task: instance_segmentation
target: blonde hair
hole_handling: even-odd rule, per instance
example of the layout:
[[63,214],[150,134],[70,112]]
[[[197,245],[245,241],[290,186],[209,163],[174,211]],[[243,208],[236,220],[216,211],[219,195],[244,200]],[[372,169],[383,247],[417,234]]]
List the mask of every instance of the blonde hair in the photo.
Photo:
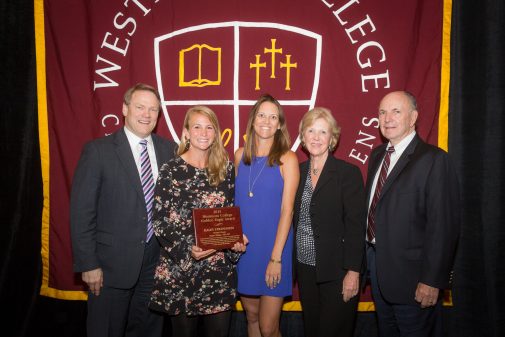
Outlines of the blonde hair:
[[149,85],[142,83],[138,83],[128,89],[124,94],[123,103],[128,106],[130,104],[133,93],[137,91],[147,91],[153,93],[156,97],[159,105],[161,105],[161,101],[159,93],[155,88]]
[[244,148],[243,161],[245,165],[250,165],[252,161],[252,158],[256,156],[256,134],[254,130],[254,121],[262,103],[269,102],[276,106],[279,114],[279,128],[275,133],[273,143],[268,155],[268,165],[272,166],[275,164],[282,165],[281,156],[289,150],[290,146],[290,139],[283,110],[279,102],[275,98],[268,94],[263,94],[258,100],[249,112],[247,127],[246,128],[246,142]]
[[[215,137],[209,149],[207,172],[210,186],[217,186],[226,179],[227,167],[229,160],[228,154],[224,147],[221,137],[221,133],[218,120],[216,114],[211,109],[206,106],[192,106],[187,112],[184,119],[183,128],[189,131],[189,121],[192,116],[196,114],[200,114],[208,118],[215,130]],[[177,153],[179,156],[187,152],[190,146],[190,140],[185,137],[184,138],[181,133],[181,139]]]
[[331,136],[329,148],[329,151],[333,151],[335,148],[338,142],[341,130],[340,126],[337,123],[330,110],[326,108],[322,107],[315,107],[307,112],[303,117],[300,123],[299,128],[300,140],[304,146],[304,133],[306,129],[313,125],[316,120],[320,118],[324,119],[328,123],[330,127],[330,132]]

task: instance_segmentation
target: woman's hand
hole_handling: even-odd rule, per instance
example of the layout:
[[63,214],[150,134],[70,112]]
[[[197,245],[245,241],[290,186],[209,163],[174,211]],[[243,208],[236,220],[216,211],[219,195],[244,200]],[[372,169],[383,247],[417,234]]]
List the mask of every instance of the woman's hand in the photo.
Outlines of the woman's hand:
[[192,246],[191,253],[191,255],[194,259],[199,260],[200,260],[209,256],[215,253],[216,251],[215,249],[201,250],[203,249],[197,246]]
[[246,246],[249,242],[249,241],[245,234],[243,234],[243,243],[237,242],[234,245],[231,249],[232,250],[236,252],[240,252],[242,253],[246,251]]
[[280,282],[281,280],[281,262],[280,260],[270,259],[270,260],[267,267],[265,277],[265,281],[268,287],[271,289],[275,288]]
[[353,297],[357,295],[359,288],[359,273],[351,270],[349,270],[344,278],[342,288],[343,302],[347,302]]

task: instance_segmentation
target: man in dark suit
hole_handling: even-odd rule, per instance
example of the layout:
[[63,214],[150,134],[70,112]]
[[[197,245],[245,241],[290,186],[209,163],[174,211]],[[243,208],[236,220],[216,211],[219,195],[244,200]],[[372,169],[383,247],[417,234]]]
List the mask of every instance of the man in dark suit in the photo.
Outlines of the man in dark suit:
[[380,336],[441,336],[442,289],[448,288],[459,230],[459,190],[455,172],[446,152],[421,140],[414,130],[418,114],[415,98],[409,92],[397,91],[387,95],[381,100],[379,108],[379,122],[381,133],[389,142],[374,149],[371,154],[367,180],[367,199],[369,207],[367,226],[367,256],[373,295],[377,314]]
[[153,190],[159,167],[174,156],[175,144],[152,133],[158,120],[160,105],[160,96],[154,87],[143,84],[137,84],[125,93],[122,110],[124,117],[124,127],[112,135],[89,142],[84,147],[73,180],[71,198],[71,233],[75,272],[81,272],[83,281],[89,286],[87,328],[88,336],[162,336],[163,317],[147,309],[160,247],[152,232],[152,227],[150,222]]

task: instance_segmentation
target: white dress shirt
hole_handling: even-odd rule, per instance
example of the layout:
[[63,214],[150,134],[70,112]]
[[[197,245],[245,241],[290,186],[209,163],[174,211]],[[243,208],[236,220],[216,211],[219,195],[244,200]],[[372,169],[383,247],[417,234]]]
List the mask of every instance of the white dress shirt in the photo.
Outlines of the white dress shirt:
[[[388,176],[396,164],[406,148],[417,134],[414,130],[413,132],[400,141],[396,146],[394,146],[395,151],[391,154],[390,158],[390,162],[387,174]],[[368,209],[369,211],[375,192],[375,190],[380,173],[382,165],[384,158],[382,160],[375,175],[373,183],[371,188],[369,202]],[[389,142],[388,142],[386,149],[393,145]],[[375,243],[375,237],[372,241],[372,243]]]
[[[131,148],[140,177],[141,171],[140,155],[142,146],[139,144],[142,139],[131,132],[128,128],[124,127],[124,130]],[[151,135],[150,135],[144,139],[148,140],[147,141],[147,148],[153,174],[154,183],[156,182],[158,175],[158,167],[153,143]]]

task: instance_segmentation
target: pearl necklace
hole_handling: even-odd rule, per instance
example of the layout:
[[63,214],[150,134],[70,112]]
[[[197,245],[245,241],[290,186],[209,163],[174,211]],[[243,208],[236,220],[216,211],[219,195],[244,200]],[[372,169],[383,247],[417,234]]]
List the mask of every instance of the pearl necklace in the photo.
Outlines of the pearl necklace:
[[256,157],[254,160],[253,159],[249,167],[249,171],[248,190],[248,195],[251,199],[254,195],[253,190],[255,184],[262,172],[264,168],[268,157],[265,157],[264,160],[263,165],[260,170],[258,174],[253,180],[252,185],[251,184],[251,176],[253,163],[256,161]]

